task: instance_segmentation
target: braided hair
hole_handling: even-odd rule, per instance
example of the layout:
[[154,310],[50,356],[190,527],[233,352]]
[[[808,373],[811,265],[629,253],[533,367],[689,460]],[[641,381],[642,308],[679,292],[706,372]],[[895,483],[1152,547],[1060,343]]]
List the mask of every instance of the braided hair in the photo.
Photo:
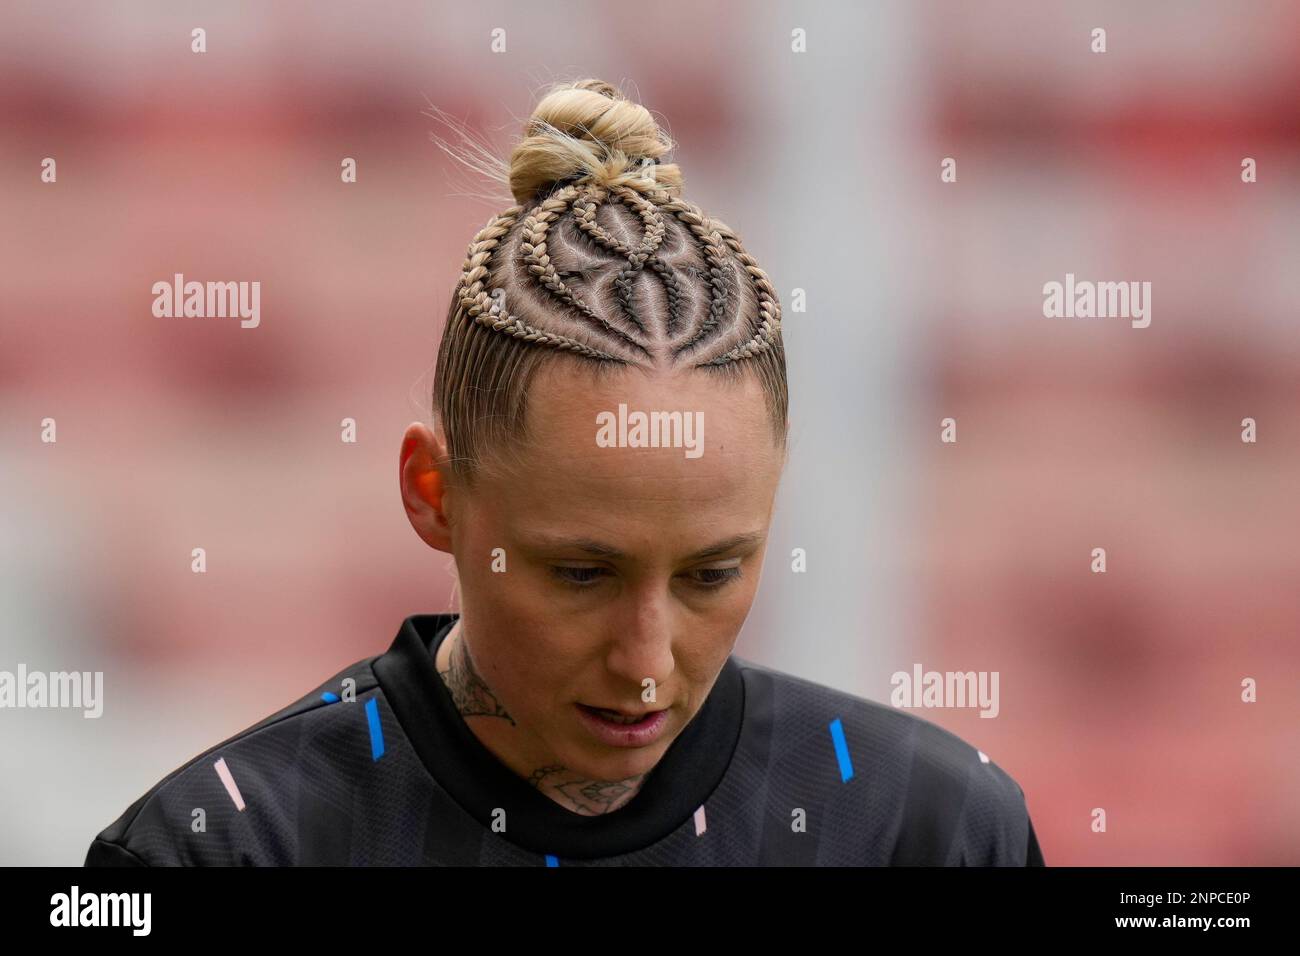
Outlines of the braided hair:
[[494,216],[470,242],[440,345],[434,383],[434,413],[441,415],[454,474],[469,480],[491,450],[500,451],[521,433],[530,382],[540,364],[564,357],[598,375],[620,368],[669,369],[690,366],[711,374],[738,376],[749,366],[761,381],[778,444],[784,448],[788,410],[785,359],[780,333],[780,303],[769,280],[733,231],[682,198],[681,169],[661,159],[673,145],[647,110],[604,81],[590,79],[555,86],[540,100],[510,158],[507,183],[517,204]]

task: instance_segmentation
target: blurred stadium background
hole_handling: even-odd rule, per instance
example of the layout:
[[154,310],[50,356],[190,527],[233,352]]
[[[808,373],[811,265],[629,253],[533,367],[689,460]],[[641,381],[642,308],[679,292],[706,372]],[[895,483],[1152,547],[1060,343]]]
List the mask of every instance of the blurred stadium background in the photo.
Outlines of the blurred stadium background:
[[[451,609],[449,559],[421,544],[404,518],[396,482],[400,433],[426,409],[438,333],[470,237],[501,206],[429,139],[455,135],[426,114],[429,103],[464,122],[503,156],[548,81],[599,75],[647,104],[675,137],[690,199],[737,230],[782,294],[795,434],[758,599],[736,653],[883,702],[895,670],[998,670],[1002,711],[917,710],[976,744],[1023,785],[1048,864],[1300,864],[1300,330],[1300,3],[759,3],[81,3],[7,2],[0,34],[0,669],[104,670],[107,702],[98,721],[74,711],[0,710],[0,863],[79,865],[93,836],[163,775],[359,658],[383,652],[406,614]],[[151,284],[179,272],[188,278],[261,281],[261,327],[244,331],[235,319],[154,319]],[[1152,322],[1044,319],[1041,286],[1070,272],[1081,278],[1152,281]],[[959,443],[939,444],[939,419],[957,418]],[[337,440],[343,417],[360,423],[356,446]],[[1090,550],[1107,548],[1109,573],[1090,574]],[[340,184],[342,157],[358,159],[359,182]],[[808,574],[789,573],[793,547],[808,549]],[[1258,159],[1259,183],[1239,181],[1243,156]],[[1238,700],[1245,676],[1260,681],[1258,704]],[[1259,421],[1258,445],[1239,441],[1244,416]],[[1109,53],[1088,51],[1094,26],[1107,28]],[[944,156],[958,159],[958,183],[938,181]],[[208,574],[189,571],[194,546],[207,548]],[[58,420],[58,444],[38,440],[44,417]],[[57,158],[58,184],[39,182],[45,156]],[[1108,833],[1090,832],[1092,808],[1107,809]],[[207,30],[207,54],[190,53],[192,28]],[[792,289],[807,290],[807,312],[790,310]],[[807,53],[790,52],[795,28],[807,30]],[[492,29],[506,30],[507,52],[490,51]]]

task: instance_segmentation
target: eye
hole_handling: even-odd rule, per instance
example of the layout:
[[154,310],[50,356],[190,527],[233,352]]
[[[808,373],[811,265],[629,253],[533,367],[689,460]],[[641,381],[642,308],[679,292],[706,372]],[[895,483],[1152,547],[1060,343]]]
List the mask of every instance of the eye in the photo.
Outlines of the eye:
[[703,575],[703,578],[695,578],[696,584],[703,589],[710,590],[718,589],[741,577],[741,568],[737,567],[713,568],[703,568],[690,573],[694,575]]
[[[557,566],[550,567],[552,574],[565,584],[578,589],[593,587],[606,572],[606,568],[595,566]],[[702,590],[716,590],[741,577],[742,570],[738,567],[708,568],[698,569],[687,574],[694,584]]]
[[552,573],[563,582],[576,588],[589,588],[606,569],[601,567],[593,566],[551,566]]

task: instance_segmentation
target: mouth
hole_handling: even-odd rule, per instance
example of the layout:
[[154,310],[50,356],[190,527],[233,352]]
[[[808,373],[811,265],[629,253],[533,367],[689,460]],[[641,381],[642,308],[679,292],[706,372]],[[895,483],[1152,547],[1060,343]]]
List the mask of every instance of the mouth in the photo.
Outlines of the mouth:
[[579,703],[574,703],[581,722],[593,739],[607,746],[626,748],[635,748],[649,746],[662,738],[667,731],[669,708],[646,711],[626,711],[614,708],[605,708]]
[[660,711],[656,710],[632,711],[600,707],[579,703],[578,706],[591,715],[613,723],[625,725],[633,725],[642,724],[651,719]]

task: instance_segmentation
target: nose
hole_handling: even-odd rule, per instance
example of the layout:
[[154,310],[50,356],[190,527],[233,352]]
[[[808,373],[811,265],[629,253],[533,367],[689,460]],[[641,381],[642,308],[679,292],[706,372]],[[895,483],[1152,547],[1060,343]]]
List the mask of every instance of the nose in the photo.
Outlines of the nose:
[[673,614],[667,589],[648,584],[626,593],[626,609],[614,622],[615,631],[606,660],[607,668],[634,697],[627,702],[632,708],[642,708],[651,703],[642,699],[646,678],[652,679],[657,687],[669,679],[674,670],[673,645]]

